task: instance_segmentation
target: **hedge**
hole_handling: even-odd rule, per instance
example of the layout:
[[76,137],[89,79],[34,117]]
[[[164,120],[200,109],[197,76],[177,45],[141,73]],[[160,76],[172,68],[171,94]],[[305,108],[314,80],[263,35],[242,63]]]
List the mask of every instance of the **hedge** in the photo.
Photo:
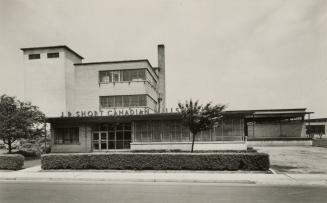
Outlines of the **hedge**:
[[269,155],[262,153],[132,153],[128,153],[106,153],[60,154],[46,154],[41,156],[41,165],[43,170],[58,169],[121,169],[144,170],[269,170]]
[[4,154],[0,155],[0,169],[13,170],[17,170],[22,169],[22,168],[24,164],[24,156],[17,154]]

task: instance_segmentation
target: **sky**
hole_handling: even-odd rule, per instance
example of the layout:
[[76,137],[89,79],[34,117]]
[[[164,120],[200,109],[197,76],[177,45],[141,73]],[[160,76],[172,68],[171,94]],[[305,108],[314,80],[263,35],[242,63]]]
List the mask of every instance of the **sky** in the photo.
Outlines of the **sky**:
[[67,45],[85,58],[84,62],[142,59],[148,58],[153,67],[157,66],[157,44],[166,44],[166,75],[167,107],[176,107],[178,102],[182,102],[191,98],[204,103],[211,101],[214,103],[227,104],[229,110],[268,109],[275,108],[305,108],[316,113],[311,117],[327,117],[327,0],[321,0],[162,0],[116,1],[104,0],[0,0],[0,94],[6,94],[20,98],[24,98],[24,67],[22,62],[23,56],[20,48],[25,47]]

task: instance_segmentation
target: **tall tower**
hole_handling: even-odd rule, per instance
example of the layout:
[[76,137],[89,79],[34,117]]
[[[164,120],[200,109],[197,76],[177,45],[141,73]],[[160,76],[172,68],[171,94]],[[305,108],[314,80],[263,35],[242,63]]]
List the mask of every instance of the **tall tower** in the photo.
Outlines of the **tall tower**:
[[161,45],[158,45],[158,63],[159,85],[159,89],[158,87],[159,93],[160,107],[159,111],[161,111],[166,108],[166,96],[165,79],[165,47],[163,44],[159,44]]
[[74,97],[74,74],[75,70],[74,63],[81,63],[83,57],[78,54],[66,46],[62,45],[60,46],[40,47],[22,48],[24,59],[24,93],[25,101],[30,101],[34,105],[39,106],[41,111],[43,111],[47,117],[57,117],[59,116],[73,105]]

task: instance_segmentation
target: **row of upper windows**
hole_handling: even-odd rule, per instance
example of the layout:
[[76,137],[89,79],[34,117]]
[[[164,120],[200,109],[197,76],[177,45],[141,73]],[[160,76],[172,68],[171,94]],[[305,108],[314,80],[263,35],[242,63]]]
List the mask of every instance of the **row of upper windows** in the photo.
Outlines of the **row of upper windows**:
[[[29,60],[38,59],[42,58],[41,57],[41,55],[39,54],[29,54],[28,56]],[[47,53],[47,58],[59,58],[59,52],[55,52],[53,53]]]
[[147,95],[123,95],[121,96],[100,96],[100,104],[101,108],[120,107],[142,107],[147,105],[146,100]]
[[137,107],[154,106],[155,108],[156,103],[152,98],[147,95],[120,95],[118,96],[100,96],[100,107],[103,108],[122,107]]
[[148,81],[155,90],[157,84],[156,82],[149,72],[145,69],[129,69],[127,70],[115,70],[99,71],[99,83],[107,83],[124,82],[143,81]]
[[137,81],[143,81],[146,79],[145,76],[145,69],[136,69],[134,70],[123,70],[105,71],[100,71],[99,74],[99,82],[102,83],[120,82]]

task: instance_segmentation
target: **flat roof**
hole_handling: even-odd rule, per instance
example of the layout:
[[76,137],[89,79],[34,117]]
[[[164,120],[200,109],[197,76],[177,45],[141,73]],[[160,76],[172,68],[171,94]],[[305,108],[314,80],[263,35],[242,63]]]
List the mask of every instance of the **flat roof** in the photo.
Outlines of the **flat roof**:
[[311,119],[307,119],[304,121],[309,122],[327,122],[327,118],[315,118]]
[[[181,114],[176,112],[170,113],[172,112],[168,113],[154,113],[139,115],[130,115],[110,116],[106,116],[74,117],[50,117],[46,118],[46,121],[52,123],[59,123],[74,122],[83,123],[88,122],[92,123],[105,122],[125,122],[143,120],[166,120],[177,119],[181,119]],[[251,114],[252,113],[247,111],[242,112],[238,112],[226,111],[227,112],[223,112],[223,115],[231,117],[236,116],[243,116]]]
[[257,109],[252,111],[304,111],[307,109],[305,108],[288,108],[290,109],[286,108],[287,109]]
[[149,65],[151,70],[154,75],[158,77],[158,76],[154,70],[152,69],[154,69],[148,59],[136,59],[132,60],[125,60],[109,61],[94,62],[78,63],[73,64],[76,66],[80,66],[95,65],[107,64],[122,63],[130,63],[141,62],[145,62]]
[[[54,123],[62,123],[69,122],[67,123],[76,122],[81,123],[88,122],[92,123],[105,122],[125,122],[141,120],[164,120],[177,119],[181,119],[181,114],[177,112],[170,112],[166,113],[154,113],[139,115],[131,115],[109,116],[104,116],[82,117],[52,117],[46,118],[47,122]],[[246,110],[226,111],[222,112],[223,116],[232,117],[236,117],[253,118],[253,117],[257,119],[270,118],[276,119],[281,118],[293,118],[301,116],[312,113],[313,112],[298,111],[296,109],[276,109],[276,112],[272,112],[268,113],[266,111],[268,110]],[[274,109],[270,109],[271,112]],[[295,110],[291,112],[290,110]]]
[[135,115],[130,115],[110,116],[102,116],[82,117],[56,117],[46,118],[46,121],[52,123],[58,123],[73,122],[77,122],[81,123],[86,122],[90,123],[107,122],[125,122],[141,120],[162,120],[179,119],[181,118],[181,114],[175,113],[155,113],[151,114]]
[[36,47],[21,48],[22,51],[34,50],[41,49],[55,49],[62,48],[67,50],[74,54],[76,56],[82,59],[84,59],[83,57],[73,50],[67,46],[65,45],[58,45],[54,46],[50,46]]
[[266,112],[281,112],[290,111],[294,112],[295,111],[297,112],[302,111],[306,111],[306,108],[286,108],[284,109],[258,109],[242,110],[238,110],[241,111],[248,111],[261,112],[265,111]]
[[78,63],[73,64],[77,66],[90,65],[96,65],[103,64],[118,63],[127,63],[140,62],[144,62],[148,63],[148,65],[152,68],[153,68],[151,64],[148,59],[137,59],[133,60],[125,60],[109,61],[94,62]]

